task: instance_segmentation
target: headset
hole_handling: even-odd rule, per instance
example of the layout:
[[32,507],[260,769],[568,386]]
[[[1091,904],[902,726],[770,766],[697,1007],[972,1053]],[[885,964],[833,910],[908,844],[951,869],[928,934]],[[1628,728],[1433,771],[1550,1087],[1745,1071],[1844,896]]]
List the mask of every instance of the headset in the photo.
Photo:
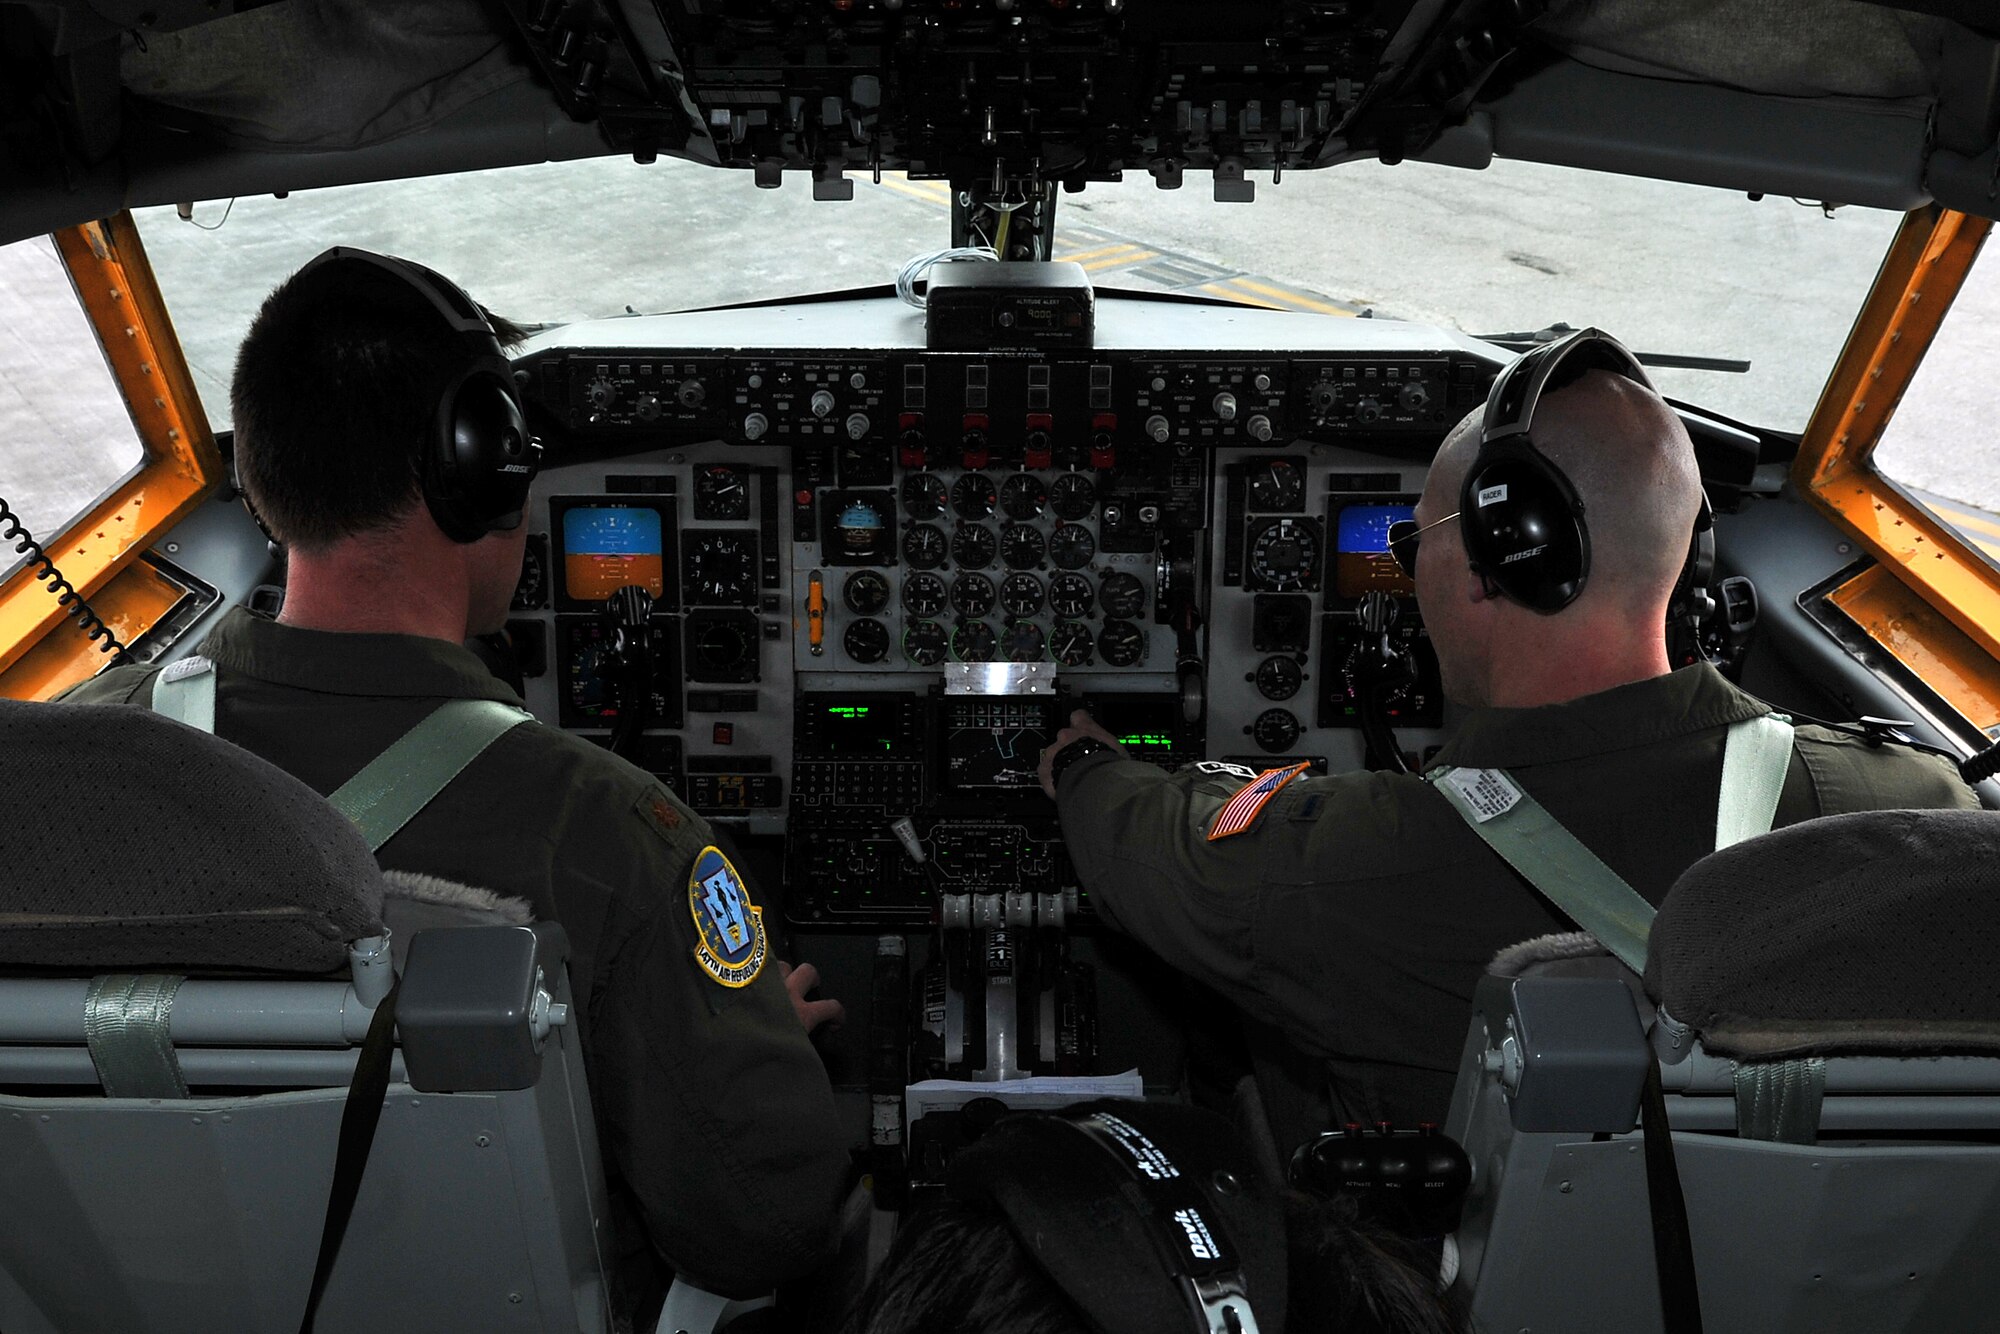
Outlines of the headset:
[[[1634,355],[1608,334],[1590,327],[1528,351],[1499,373],[1486,402],[1479,450],[1462,483],[1459,508],[1462,538],[1472,569],[1509,598],[1542,614],[1555,614],[1578,598],[1590,575],[1590,541],[1584,505],[1565,473],[1536,448],[1531,434],[1534,415],[1543,397],[1572,383],[1590,369],[1604,370],[1628,378],[1658,398],[1658,391]],[[1713,516],[1704,490],[1690,541],[1690,548],[1669,609],[1670,636],[1686,642],[1714,606],[1707,589],[1714,562]]]
[[470,544],[491,533],[519,528],[532,482],[541,464],[542,446],[529,432],[507,358],[486,315],[457,285],[414,261],[336,245],[313,259],[295,275],[371,272],[386,275],[422,298],[468,353],[468,366],[441,385],[424,443],[419,480],[427,509],[442,531],[459,544]]
[[946,1185],[953,1199],[997,1209],[1021,1245],[1099,1334],[1280,1334],[1286,1325],[1287,1247],[1282,1196],[1255,1169],[1226,1119],[1205,1110],[1172,1104],[1101,1100],[1051,1114],[1008,1117],[951,1158]]

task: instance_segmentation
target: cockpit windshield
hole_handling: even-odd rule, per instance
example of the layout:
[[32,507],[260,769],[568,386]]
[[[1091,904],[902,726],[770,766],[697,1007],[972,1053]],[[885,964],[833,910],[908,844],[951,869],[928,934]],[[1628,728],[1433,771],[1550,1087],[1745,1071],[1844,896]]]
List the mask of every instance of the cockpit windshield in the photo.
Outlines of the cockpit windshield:
[[[1056,257],[1080,261],[1100,288],[1138,289],[1326,314],[1414,320],[1485,336],[1530,334],[1559,324],[1606,327],[1651,357],[1662,391],[1756,426],[1792,432],[1803,427],[1901,215],[1498,160],[1481,172],[1420,163],[1358,163],[1261,182],[1255,204],[1216,205],[1203,181],[1165,192],[1141,175],[1059,198]],[[263,294],[317,251],[338,242],[407,255],[459,279],[480,301],[524,324],[553,324],[889,284],[905,259],[946,246],[952,197],[944,181],[857,177],[853,201],[816,203],[800,180],[765,192],[746,173],[609,158],[198,204],[188,225],[170,208],[139,213],[149,252],[215,426],[228,425],[227,384],[236,346]]]

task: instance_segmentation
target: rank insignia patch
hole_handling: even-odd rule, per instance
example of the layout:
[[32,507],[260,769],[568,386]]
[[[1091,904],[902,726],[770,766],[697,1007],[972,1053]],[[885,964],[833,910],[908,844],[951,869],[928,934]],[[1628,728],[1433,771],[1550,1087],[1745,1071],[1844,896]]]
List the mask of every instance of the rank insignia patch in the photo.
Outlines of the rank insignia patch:
[[707,845],[696,858],[689,879],[690,909],[700,937],[694,953],[701,968],[722,986],[733,988],[747,987],[758,976],[768,959],[768,941],[760,910],[752,902],[738,872],[718,848]]
[[1310,766],[1302,762],[1291,766],[1267,770],[1242,788],[1219,811],[1207,834],[1207,841],[1215,841],[1241,833],[1252,826],[1265,804],[1288,783]]

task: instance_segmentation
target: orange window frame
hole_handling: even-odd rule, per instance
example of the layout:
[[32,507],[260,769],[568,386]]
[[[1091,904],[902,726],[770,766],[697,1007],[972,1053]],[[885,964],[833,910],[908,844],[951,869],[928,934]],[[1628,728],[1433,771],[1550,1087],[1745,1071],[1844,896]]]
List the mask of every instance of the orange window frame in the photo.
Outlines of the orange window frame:
[[1933,658],[1968,679],[1991,679],[2000,656],[2000,572],[1919,501],[1876,470],[1871,461],[1888,422],[1957,295],[1993,223],[1934,205],[1910,212],[1895,237],[1803,437],[1791,476],[1801,492],[1895,576],[1901,591],[1874,586],[1871,599],[1908,597],[1906,625],[1920,625],[1919,602],[1941,613],[1966,638],[1929,645]]
[[[106,606],[93,605],[125,642],[148,627],[161,611],[156,599],[124,596],[113,586],[146,548],[221,485],[225,468],[132,217],[127,211],[112,218],[59,230],[53,238],[131,414],[143,449],[141,465],[118,488],[55,535],[39,534],[49,561],[88,599],[103,597]],[[36,576],[39,567],[32,562],[0,585],[0,695],[38,699],[94,672],[108,656],[74,629],[75,622]]]

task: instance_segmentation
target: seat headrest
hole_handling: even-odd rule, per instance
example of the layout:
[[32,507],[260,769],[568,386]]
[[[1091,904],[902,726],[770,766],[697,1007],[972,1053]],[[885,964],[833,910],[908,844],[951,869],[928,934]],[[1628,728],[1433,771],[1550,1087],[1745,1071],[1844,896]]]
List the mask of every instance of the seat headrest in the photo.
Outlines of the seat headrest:
[[328,972],[346,964],[346,942],[381,932],[384,881],[373,856],[354,826],[309,787],[246,750],[139,708],[0,701],[0,886],[0,964],[97,970],[139,968]]
[[1699,1032],[1712,1053],[1757,1058],[1848,1052],[2000,1051],[2000,913],[2000,814],[1975,810],[1871,811],[1812,820],[1735,845],[1696,862],[1669,890],[1653,927],[1644,985],[1661,1009]]

